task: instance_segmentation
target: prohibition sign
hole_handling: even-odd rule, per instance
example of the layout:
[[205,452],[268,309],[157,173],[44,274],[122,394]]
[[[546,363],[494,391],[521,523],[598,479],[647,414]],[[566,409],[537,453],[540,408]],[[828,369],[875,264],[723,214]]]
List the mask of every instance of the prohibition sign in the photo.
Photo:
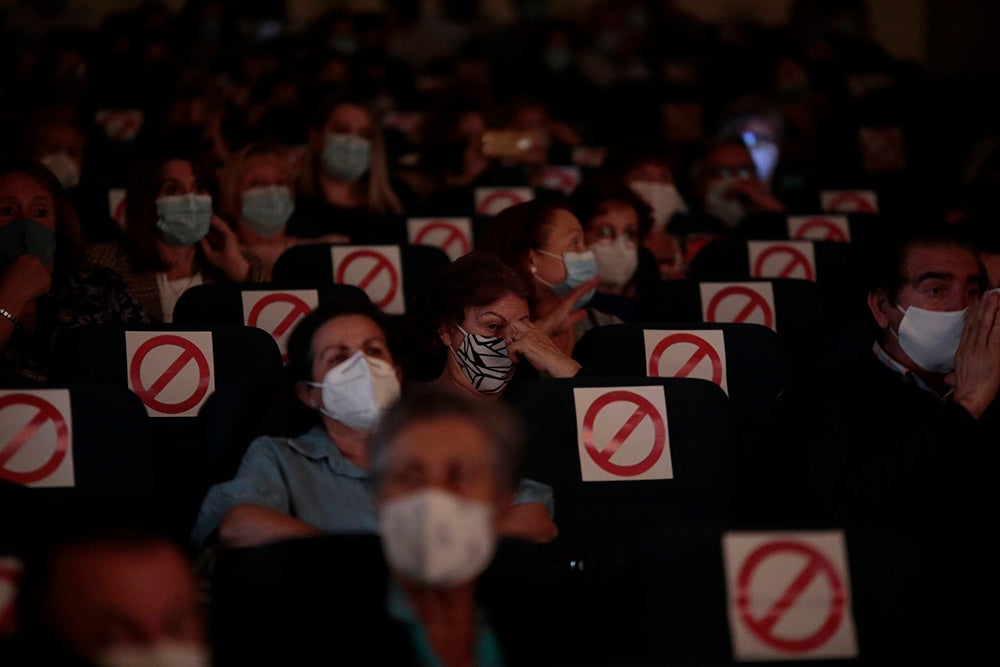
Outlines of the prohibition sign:
[[[645,398],[632,392],[621,390],[615,390],[602,395],[593,402],[584,415],[583,422],[582,438],[587,451],[596,464],[606,471],[619,476],[628,477],[638,476],[646,472],[656,464],[664,449],[666,441],[666,427],[663,419],[653,404]],[[654,444],[648,456],[638,463],[628,466],[621,466],[613,463],[609,460],[647,416],[652,420],[654,428]],[[596,446],[593,430],[597,415],[605,406],[617,402],[627,402],[636,405],[636,410],[602,450]]]
[[797,233],[797,238],[802,239],[807,239],[811,238],[808,234],[809,231],[815,229],[822,229],[827,231],[822,238],[823,240],[834,241],[848,241],[842,229],[832,222],[824,218],[813,218],[803,223]]
[[[503,190],[494,192],[483,198],[478,209],[480,214],[491,215],[496,213],[491,213],[496,202],[508,202],[503,208],[522,203],[524,200],[516,194],[507,190]],[[499,209],[495,212],[498,212],[503,209]]]
[[766,299],[758,292],[742,285],[733,285],[718,292],[711,300],[706,310],[706,322],[717,322],[717,311],[721,303],[726,299],[734,295],[746,296],[750,301],[733,317],[732,322],[745,322],[754,312],[758,307],[762,310],[764,318],[764,325],[774,329],[774,315]]
[[787,265],[774,277],[783,278],[789,278],[790,274],[801,266],[805,273],[806,279],[811,280],[815,280],[815,274],[812,266],[807,257],[796,249],[788,246],[779,245],[775,245],[761,252],[753,268],[753,275],[756,277],[763,277],[763,270],[766,260],[772,256],[789,255],[791,258]]
[[[471,249],[468,240],[462,232],[456,227],[446,222],[441,221],[439,222],[432,222],[424,226],[415,236],[414,242],[418,244],[436,245],[447,252],[449,247],[454,243],[458,243],[459,247],[459,256],[469,253]],[[440,230],[445,232],[444,240],[437,244],[425,242],[425,239],[431,232]]]
[[368,287],[384,270],[389,272],[389,288],[385,297],[378,301],[376,305],[380,308],[384,308],[391,303],[399,288],[399,276],[391,261],[384,255],[373,250],[361,249],[353,252],[345,256],[338,265],[335,277],[335,283],[344,283],[348,266],[358,259],[365,258],[374,259],[374,265],[356,285],[366,292]]
[[[0,411],[12,405],[27,405],[38,409],[38,413],[28,423],[8,444],[0,448],[0,477],[19,484],[31,484],[46,478],[59,468],[66,456],[69,446],[69,433],[64,417],[54,405],[34,395],[25,393],[16,393],[0,397]],[[20,472],[11,470],[5,467],[6,463],[32,439],[45,424],[50,421],[54,424],[57,437],[56,446],[50,460],[34,471]]]
[[695,335],[687,333],[676,333],[663,338],[656,346],[650,356],[648,372],[650,377],[659,377],[660,359],[665,350],[674,344],[687,343],[695,345],[697,349],[688,361],[673,375],[679,378],[688,377],[693,370],[706,358],[712,363],[712,382],[721,386],[723,378],[723,372],[722,361],[717,351],[709,342]]
[[[200,348],[190,340],[174,334],[165,334],[148,339],[140,345],[133,356],[129,371],[130,378],[133,389],[140,397],[145,405],[159,412],[167,414],[179,414],[194,408],[204,398],[208,391],[211,370],[204,354]],[[198,365],[199,383],[190,397],[177,403],[163,403],[156,398],[192,359]],[[142,362],[151,351],[163,345],[173,345],[181,348],[181,353],[156,381],[147,388],[142,383],[141,372]]]
[[[737,607],[742,621],[758,639],[771,646],[786,651],[800,653],[817,649],[830,639],[837,630],[843,618],[846,598],[844,582],[830,561],[822,553],[811,546],[800,542],[781,540],[763,545],[747,558],[737,577]],[[806,565],[795,577],[784,592],[764,615],[756,618],[751,614],[749,588],[755,571],[767,557],[784,553],[792,553],[806,558]],[[774,627],[802,595],[806,588],[819,576],[825,576],[833,594],[828,614],[822,625],[812,634],[799,638],[787,638],[774,635]]]
[[873,213],[877,213],[877,211],[869,201],[863,197],[853,192],[845,192],[831,198],[828,202],[826,208],[831,211],[844,212]]
[[261,314],[265,308],[274,303],[291,303],[291,311],[280,321],[271,334],[275,340],[279,339],[299,318],[310,313],[312,309],[307,303],[293,295],[285,293],[274,293],[262,297],[253,307],[247,317],[247,325],[256,327]]

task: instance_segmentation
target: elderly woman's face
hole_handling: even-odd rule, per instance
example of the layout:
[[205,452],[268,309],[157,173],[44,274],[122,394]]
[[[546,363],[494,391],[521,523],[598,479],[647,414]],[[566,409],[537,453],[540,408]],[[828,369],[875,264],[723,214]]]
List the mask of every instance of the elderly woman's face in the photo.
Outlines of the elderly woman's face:
[[[507,329],[510,323],[516,321],[527,321],[530,315],[528,304],[522,297],[508,293],[487,306],[477,306],[465,308],[465,317],[460,324],[465,331],[471,334],[502,338],[506,336]],[[462,332],[457,332],[460,337]]]
[[390,364],[394,363],[384,332],[375,321],[364,315],[353,314],[334,317],[319,327],[313,336],[312,348],[313,352],[312,377],[314,382],[321,382],[328,371],[360,350],[368,356],[385,360]]
[[470,500],[492,503],[499,503],[501,486],[496,476],[496,468],[488,442],[488,436],[479,425],[467,418],[455,416],[442,416],[412,423],[400,432],[389,446],[387,463],[380,491],[380,501],[385,501],[431,487],[456,494]]
[[37,181],[29,175],[20,173],[8,173],[0,178],[0,226],[19,219],[28,218],[33,219],[49,229],[55,230],[56,222],[55,201],[51,193]]

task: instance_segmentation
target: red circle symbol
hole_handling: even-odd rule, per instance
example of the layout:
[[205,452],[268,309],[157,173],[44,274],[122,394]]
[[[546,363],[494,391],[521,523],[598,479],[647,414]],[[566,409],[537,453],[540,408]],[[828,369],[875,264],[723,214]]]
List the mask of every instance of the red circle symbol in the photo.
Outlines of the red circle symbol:
[[[761,546],[748,557],[739,572],[737,580],[737,607],[741,620],[753,634],[766,644],[784,651],[799,653],[815,650],[829,640],[838,629],[844,614],[845,600],[845,586],[841,577],[827,557],[812,546],[794,541],[774,541]],[[805,565],[771,607],[761,616],[755,617],[750,609],[751,589],[752,580],[756,570],[768,557],[788,553],[805,558]],[[774,629],[777,623],[786,615],[816,578],[825,577],[832,593],[829,610],[823,622],[815,632],[798,638],[778,636]]]
[[707,357],[713,367],[711,381],[721,386],[723,378],[723,369],[720,355],[708,341],[695,335],[687,333],[676,333],[664,337],[654,348],[650,356],[648,374],[652,377],[660,377],[660,361],[663,354],[669,347],[679,344],[692,344],[696,348],[694,354],[674,373],[673,377],[681,378],[690,376],[691,372]]
[[338,264],[335,276],[335,283],[345,283],[345,278],[348,266],[359,259],[369,258],[374,260],[374,265],[356,285],[366,291],[372,283],[383,271],[387,271],[389,275],[389,287],[385,296],[380,299],[369,295],[379,308],[384,308],[391,303],[399,289],[399,276],[391,260],[381,253],[372,250],[363,249],[352,252],[345,256]]
[[[599,396],[590,406],[584,415],[582,436],[586,450],[597,465],[608,472],[622,477],[632,477],[640,475],[651,469],[660,458],[666,444],[666,426],[663,418],[652,403],[645,398],[632,392],[621,390],[614,390]],[[641,462],[628,466],[623,466],[610,462],[611,458],[646,417],[652,420],[654,428],[654,441],[650,452]],[[617,402],[626,402],[636,406],[636,410],[602,450],[597,447],[593,430],[594,424],[599,412],[608,405]]]
[[796,238],[801,239],[816,238],[808,236],[808,232],[814,229],[823,230],[822,236],[818,237],[822,240],[847,242],[849,240],[841,227],[829,220],[824,218],[811,218],[803,223],[797,231]]
[[[759,254],[753,268],[753,277],[766,277],[789,278],[793,272],[801,267],[807,280],[815,280],[815,274],[812,264],[804,254],[794,247],[783,245],[773,245]],[[769,258],[783,255],[788,255],[790,259],[787,264],[775,276],[765,275],[764,270],[765,263]]]
[[[434,245],[446,251],[454,244],[458,243],[459,256],[469,253],[471,249],[469,240],[463,232],[459,228],[452,224],[444,221],[434,221],[427,224],[415,235],[414,242],[418,244]],[[425,240],[433,231],[443,231],[445,234],[443,239],[438,243],[430,243]]]
[[279,322],[273,331],[269,332],[276,340],[289,330],[294,323],[312,311],[311,307],[303,300],[293,295],[285,293],[273,293],[265,296],[256,302],[248,315],[247,324],[256,327],[265,308],[276,303],[287,303],[291,305],[291,309]]
[[853,192],[845,192],[829,199],[826,208],[831,211],[842,212],[873,213],[878,212],[869,200]]
[[[504,208],[518,204],[523,203],[524,200],[515,193],[508,190],[503,190],[490,193],[481,202],[479,208],[478,213],[482,215],[492,215],[493,205],[497,202],[508,202]],[[500,208],[497,212],[504,209]]]
[[756,291],[747,287],[739,285],[735,285],[720,290],[711,300],[707,309],[706,322],[718,322],[717,312],[723,301],[733,296],[744,296],[749,298],[749,302],[732,318],[731,322],[745,322],[759,307],[763,313],[764,325],[774,329],[774,314],[769,304],[763,295]]
[[[129,367],[129,374],[133,389],[147,407],[165,414],[179,414],[187,411],[198,405],[208,392],[211,370],[205,354],[193,341],[174,334],[163,334],[149,339],[142,343],[136,351]],[[156,398],[192,359],[197,364],[199,377],[198,383],[191,396],[177,403],[165,403]],[[148,354],[156,348],[169,345],[179,347],[182,353],[164,370],[163,374],[148,387],[144,385],[141,375],[142,364]]]
[[[24,405],[35,408],[39,411],[20,432],[8,443],[0,447],[0,477],[19,484],[28,484],[37,482],[47,477],[59,468],[66,456],[69,446],[69,431],[64,417],[55,406],[40,397],[25,393],[13,393],[0,398],[0,410],[15,405]],[[47,462],[35,470],[24,472],[14,471],[6,468],[5,464],[33,438],[44,425],[52,421],[56,434],[56,445],[52,455]]]

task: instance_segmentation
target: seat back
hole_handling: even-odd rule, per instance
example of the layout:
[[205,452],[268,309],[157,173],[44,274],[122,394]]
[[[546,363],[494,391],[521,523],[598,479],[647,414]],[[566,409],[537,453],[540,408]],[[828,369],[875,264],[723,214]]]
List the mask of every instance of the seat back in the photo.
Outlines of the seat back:
[[348,283],[362,287],[374,303],[389,314],[402,314],[414,310],[427,298],[433,280],[450,262],[448,255],[439,247],[412,244],[369,246],[354,246],[338,244],[306,244],[291,247],[279,256],[272,273],[274,282],[308,284],[335,283]]
[[[71,329],[54,343],[53,378],[62,381],[80,381],[108,384],[132,390],[142,401],[154,451],[154,463],[161,478],[169,482],[167,490],[177,529],[185,538],[206,491],[219,472],[231,468],[230,458],[258,433],[281,381],[282,364],[278,348],[270,334],[260,329],[246,326],[199,327],[174,323],[146,325],[92,325]],[[226,410],[215,410],[216,419],[202,418],[202,411],[216,405],[227,405]]]
[[125,388],[107,384],[80,382],[53,383],[29,386],[10,384],[0,388],[0,478],[10,485],[29,487],[18,506],[8,506],[2,509],[8,539],[14,536],[17,524],[33,535],[102,520],[136,519],[151,523],[162,519],[160,490],[164,481],[157,470],[145,410],[137,396]]
[[555,520],[559,528],[559,540],[571,549],[590,550],[627,543],[657,525],[712,524],[729,520],[733,511],[735,482],[732,420],[727,398],[719,386],[708,381],[688,378],[578,377],[561,379],[546,378],[526,381],[510,388],[505,396],[525,417],[529,436],[526,476],[552,486],[555,499]]
[[765,325],[775,330],[791,371],[810,363],[830,349],[832,335],[819,288],[814,282],[796,279],[760,279],[733,281],[701,281],[689,279],[663,281],[653,286],[648,297],[640,305],[639,322],[665,324],[700,322],[745,322]]

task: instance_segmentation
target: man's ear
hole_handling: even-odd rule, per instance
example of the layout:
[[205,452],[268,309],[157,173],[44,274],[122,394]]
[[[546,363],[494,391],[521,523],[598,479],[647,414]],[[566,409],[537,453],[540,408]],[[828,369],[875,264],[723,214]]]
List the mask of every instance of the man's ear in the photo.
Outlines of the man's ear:
[[889,313],[894,307],[884,289],[877,289],[869,292],[867,300],[869,309],[879,328],[884,330],[889,328]]

